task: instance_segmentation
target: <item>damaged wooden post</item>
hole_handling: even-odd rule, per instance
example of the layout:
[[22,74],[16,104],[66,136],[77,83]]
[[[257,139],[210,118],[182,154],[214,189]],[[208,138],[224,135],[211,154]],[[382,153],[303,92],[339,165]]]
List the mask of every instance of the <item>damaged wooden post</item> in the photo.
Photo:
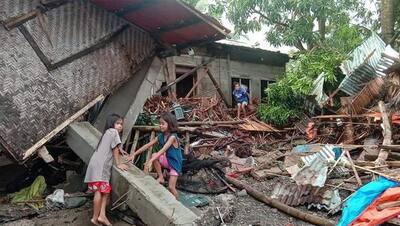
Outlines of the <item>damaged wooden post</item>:
[[185,140],[186,144],[185,142],[184,154],[187,155],[189,154],[190,140],[190,134],[187,130],[185,137]]
[[132,145],[130,152],[131,153],[132,153],[136,150],[140,134],[140,131],[139,130],[135,130],[135,133]]
[[[185,97],[185,98],[189,98],[194,91],[195,91],[197,87],[200,83],[203,78],[207,75],[206,73],[202,73],[201,77],[199,78],[198,79],[191,89],[187,94]],[[206,70],[208,70],[207,68]]]
[[[146,157],[146,163],[148,163],[152,156],[153,151],[153,147],[152,147],[148,149]],[[156,132],[154,131],[151,132],[150,141],[154,139],[155,139]],[[152,169],[152,165],[150,165],[149,170],[150,173]]]
[[359,186],[362,186],[362,182],[359,176],[354,164],[350,154],[348,150],[346,150],[344,151],[349,160],[350,163],[356,179]]
[[218,84],[218,83],[213,76],[210,71],[211,70],[207,70],[207,75],[208,73],[209,77],[217,90],[217,91],[221,97],[224,102],[226,106],[230,106],[229,105],[228,101],[224,95],[224,94]]
[[256,199],[289,215],[310,223],[317,225],[326,226],[333,226],[336,224],[333,221],[317,216],[306,213],[295,208],[287,205],[277,200],[273,199],[254,189],[250,186],[243,183],[238,180],[228,176],[226,178],[227,181],[240,189],[245,189],[249,195],[250,195]]
[[185,73],[181,76],[174,80],[174,81],[169,83],[165,86],[159,89],[156,93],[160,94],[161,93],[168,90],[170,87],[176,84],[184,79],[189,76],[196,72],[197,70],[205,66],[210,63],[215,59],[212,58],[207,61],[195,67],[189,71]]
[[[390,121],[385,105],[383,101],[379,101],[378,105],[381,112],[382,121],[383,145],[391,145],[392,141],[392,133]],[[382,148],[379,153],[377,158],[375,161],[375,165],[377,166],[384,165],[389,153],[386,149]]]

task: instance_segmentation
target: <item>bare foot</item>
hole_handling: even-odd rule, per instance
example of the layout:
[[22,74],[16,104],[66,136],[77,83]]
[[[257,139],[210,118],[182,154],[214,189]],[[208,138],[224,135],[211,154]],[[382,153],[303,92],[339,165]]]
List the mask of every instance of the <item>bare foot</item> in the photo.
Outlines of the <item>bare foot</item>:
[[93,219],[92,217],[91,222],[91,223],[97,226],[101,226],[101,225],[98,221],[97,219]]
[[157,182],[161,183],[159,184],[164,184],[165,182],[164,178],[162,177],[158,177]]
[[100,217],[97,219],[99,223],[100,223],[107,226],[112,226],[112,225],[107,218],[108,217],[103,216],[105,217]]

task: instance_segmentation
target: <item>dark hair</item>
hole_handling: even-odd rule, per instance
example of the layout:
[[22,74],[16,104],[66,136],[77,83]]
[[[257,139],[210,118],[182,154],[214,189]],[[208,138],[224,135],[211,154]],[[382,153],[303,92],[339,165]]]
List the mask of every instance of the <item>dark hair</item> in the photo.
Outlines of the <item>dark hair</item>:
[[[120,120],[124,119],[119,115],[114,113],[107,116],[106,121],[105,127],[102,135],[97,145],[96,150],[96,152],[101,142],[106,131],[111,128],[114,128],[115,123],[119,120]],[[120,136],[122,135],[121,133]]]
[[168,124],[168,131],[171,133],[176,133],[178,130],[178,123],[175,116],[172,113],[168,112],[163,112],[160,117],[162,119]]
[[235,85],[233,86],[240,85],[239,82],[234,82],[233,84]]
[[119,115],[114,113],[109,115],[108,115],[106,119],[106,122],[105,127],[103,133],[105,133],[108,129],[113,128],[114,128],[115,123],[119,120],[120,120],[124,119]]

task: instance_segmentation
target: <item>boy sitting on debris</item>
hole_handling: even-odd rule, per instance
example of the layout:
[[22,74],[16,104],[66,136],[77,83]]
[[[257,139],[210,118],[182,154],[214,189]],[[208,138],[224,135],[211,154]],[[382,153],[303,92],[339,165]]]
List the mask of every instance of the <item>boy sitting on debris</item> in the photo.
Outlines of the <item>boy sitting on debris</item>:
[[114,159],[116,165],[119,169],[127,171],[128,167],[129,166],[121,162],[120,152],[122,151],[121,146],[120,134],[122,131],[123,118],[116,114],[112,114],[107,117],[105,129],[96,149],[89,162],[84,182],[88,184],[88,188],[89,192],[94,192],[93,205],[93,215],[91,222],[95,225],[111,225],[106,216],[106,208],[107,202],[111,189],[110,182],[111,170]]
[[132,161],[136,155],[137,156],[157,143],[163,147],[156,153],[152,154],[152,158],[145,164],[144,171],[148,172],[150,166],[153,165],[157,173],[158,177],[157,181],[162,184],[164,183],[164,177],[162,171],[162,167],[167,169],[169,172],[169,181],[168,188],[171,193],[178,199],[178,194],[176,190],[176,184],[178,176],[182,170],[182,153],[179,144],[178,137],[176,133],[178,128],[178,124],[176,119],[174,115],[169,112],[164,112],[166,113],[161,114],[160,122],[160,126],[161,134],[157,138],[152,140],[148,143],[133,153],[128,157],[128,161]]
[[237,104],[237,118],[240,119],[240,113],[242,110],[245,118],[246,116],[246,106],[248,105],[249,101],[249,95],[246,90],[246,88],[241,86],[238,82],[235,82],[234,84],[234,88],[233,95]]

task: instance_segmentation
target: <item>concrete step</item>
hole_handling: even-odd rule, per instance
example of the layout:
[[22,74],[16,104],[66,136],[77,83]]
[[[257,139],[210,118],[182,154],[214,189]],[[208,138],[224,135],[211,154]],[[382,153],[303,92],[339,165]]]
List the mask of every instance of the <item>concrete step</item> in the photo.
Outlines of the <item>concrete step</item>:
[[[111,182],[114,196],[119,197],[124,194],[129,190],[127,204],[131,210],[135,212],[141,219],[145,223],[149,225],[160,225],[164,226],[171,225],[195,225],[195,221],[198,217],[193,212],[178,201],[174,197],[167,189],[162,186],[152,177],[144,173],[139,169],[132,165],[127,172],[121,171],[115,167],[113,167]],[[70,125],[67,132],[67,143],[71,148],[85,163],[89,162],[91,156],[94,151],[102,134],[88,122],[78,122]]]

